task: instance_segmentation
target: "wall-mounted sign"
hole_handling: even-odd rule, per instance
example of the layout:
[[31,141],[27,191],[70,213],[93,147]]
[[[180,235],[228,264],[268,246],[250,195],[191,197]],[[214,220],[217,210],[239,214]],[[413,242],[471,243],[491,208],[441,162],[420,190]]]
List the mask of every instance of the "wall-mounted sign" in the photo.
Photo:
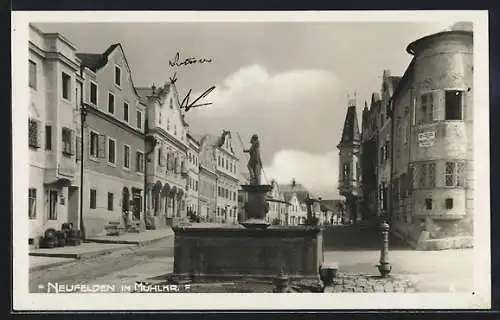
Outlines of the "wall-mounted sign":
[[429,147],[434,145],[434,143],[436,136],[436,132],[434,131],[428,131],[424,132],[418,133],[418,143],[420,147]]

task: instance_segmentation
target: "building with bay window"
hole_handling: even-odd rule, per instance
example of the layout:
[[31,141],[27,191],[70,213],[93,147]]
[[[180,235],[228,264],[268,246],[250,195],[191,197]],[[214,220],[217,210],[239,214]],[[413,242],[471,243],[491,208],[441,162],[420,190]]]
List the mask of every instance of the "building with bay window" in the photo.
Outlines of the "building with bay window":
[[83,210],[86,235],[91,236],[103,233],[106,225],[111,222],[124,222],[125,218],[143,224],[143,212],[145,153],[144,137],[145,123],[145,105],[140,102],[139,97],[132,80],[131,71],[121,44],[114,44],[102,53],[78,53],[77,55],[81,60],[81,74],[84,81],[84,90],[83,101],[88,111],[84,125],[84,151]]
[[[451,30],[430,35],[417,40],[408,45],[407,50],[414,57],[402,77],[392,77],[388,71],[384,71],[381,99],[374,93],[370,107],[363,110],[362,141],[362,168],[363,212],[368,216],[376,216],[386,209],[391,226],[391,230],[417,248],[426,249],[438,249],[472,247],[474,198],[473,137],[473,32],[464,30]],[[373,163],[374,149],[378,152],[377,163]],[[375,199],[375,180],[377,195]]]
[[162,87],[137,88],[143,102],[147,107],[147,127],[145,144],[146,164],[147,175],[146,180],[146,213],[156,228],[164,228],[187,219],[186,204],[186,187],[188,183],[188,153],[190,149],[187,132],[188,126],[184,119],[184,114],[179,103],[177,91],[173,83],[167,82]]
[[473,35],[471,31],[454,30],[433,34],[412,42],[407,49],[413,58],[391,100],[395,120],[394,135],[393,199],[394,207],[392,220],[394,229],[417,246],[434,248],[461,247],[472,247],[473,223],[474,180],[473,159]]
[[76,145],[79,123],[79,106],[82,80],[79,74],[79,60],[75,55],[76,47],[62,35],[57,33],[45,33],[31,24],[29,30],[29,81],[28,85],[30,97],[28,127],[28,143],[30,163],[29,174],[29,187],[27,191],[29,206],[29,244],[37,247],[39,239],[47,229],[52,228],[59,230],[63,223],[71,222],[75,227],[79,227],[79,180],[78,149]]

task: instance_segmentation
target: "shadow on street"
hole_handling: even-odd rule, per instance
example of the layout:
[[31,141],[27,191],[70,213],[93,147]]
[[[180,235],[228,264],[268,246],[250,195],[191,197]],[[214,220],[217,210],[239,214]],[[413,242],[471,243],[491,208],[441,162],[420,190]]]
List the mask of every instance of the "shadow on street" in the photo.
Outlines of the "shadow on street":
[[[361,224],[356,224],[352,225],[338,225],[330,227],[324,229],[323,234],[324,251],[355,251],[359,250],[363,251],[368,250],[380,250],[382,243],[382,235],[380,230],[377,226]],[[407,243],[395,236],[390,235],[389,242],[389,248],[397,250],[413,250]]]

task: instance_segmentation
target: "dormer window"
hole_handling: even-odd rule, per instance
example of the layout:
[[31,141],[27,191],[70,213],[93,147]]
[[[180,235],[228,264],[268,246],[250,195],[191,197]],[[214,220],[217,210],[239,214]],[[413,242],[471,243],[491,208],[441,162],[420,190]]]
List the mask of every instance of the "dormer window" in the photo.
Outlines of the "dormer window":
[[170,108],[171,109],[173,109],[173,100],[174,99],[170,98],[170,104],[169,102]]

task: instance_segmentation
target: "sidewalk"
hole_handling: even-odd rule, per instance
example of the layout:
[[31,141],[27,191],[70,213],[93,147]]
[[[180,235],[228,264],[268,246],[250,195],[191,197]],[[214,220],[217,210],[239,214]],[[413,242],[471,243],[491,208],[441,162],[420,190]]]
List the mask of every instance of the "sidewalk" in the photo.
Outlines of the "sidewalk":
[[75,261],[77,259],[69,258],[46,257],[44,256],[30,256],[29,259],[29,271],[31,272],[40,270],[64,264]]
[[127,244],[113,244],[87,243],[83,243],[78,246],[70,246],[51,248],[42,248],[31,250],[29,253],[30,256],[43,257],[57,258],[74,259],[84,259],[105,254],[110,253],[117,250],[124,249],[129,247],[133,247],[133,245]]
[[118,236],[111,236],[105,235],[90,237],[85,240],[88,242],[98,243],[105,244],[116,244],[139,245],[144,245],[152,243],[166,238],[173,237],[175,232],[170,228],[166,228],[164,229],[152,230],[148,230],[137,233],[124,233]]

